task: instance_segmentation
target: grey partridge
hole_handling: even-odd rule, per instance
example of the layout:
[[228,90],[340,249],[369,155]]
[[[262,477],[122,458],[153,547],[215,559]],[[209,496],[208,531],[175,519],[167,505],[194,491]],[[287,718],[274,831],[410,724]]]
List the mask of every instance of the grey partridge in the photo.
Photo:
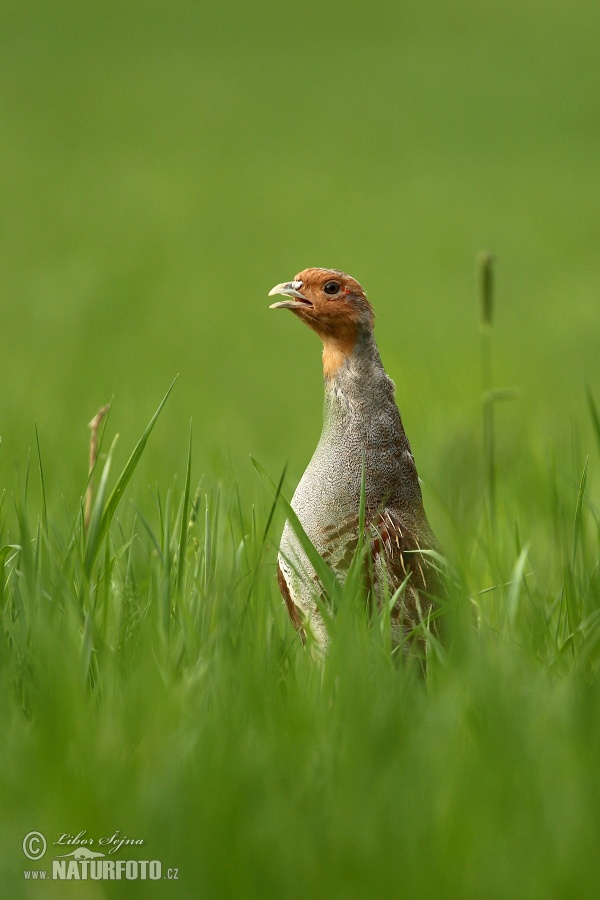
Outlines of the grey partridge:
[[[321,338],[323,345],[324,401],[324,426],[316,450],[293,495],[292,506],[312,543],[343,583],[358,539],[360,498],[364,467],[365,499],[365,540],[369,542],[370,590],[378,605],[406,582],[391,612],[392,640],[396,646],[432,612],[432,596],[441,594],[432,555],[420,552],[439,548],[424,511],[417,471],[396,403],[394,382],[386,375],[374,336],[374,312],[361,286],[355,279],[336,269],[306,268],[292,280],[276,285],[268,294],[284,296],[270,308],[289,309]],[[303,636],[308,627],[320,645],[328,644],[328,635],[315,598],[320,592],[320,582],[289,522],[285,524],[278,557],[278,582],[292,622]]]

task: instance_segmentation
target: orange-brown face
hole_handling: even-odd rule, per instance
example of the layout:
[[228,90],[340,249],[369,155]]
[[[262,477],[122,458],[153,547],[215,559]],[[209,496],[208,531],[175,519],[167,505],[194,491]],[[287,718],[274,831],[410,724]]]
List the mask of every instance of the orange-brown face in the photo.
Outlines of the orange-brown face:
[[330,342],[344,346],[348,353],[354,344],[360,329],[372,329],[374,316],[372,309],[361,286],[354,278],[338,270],[318,268],[307,268],[296,275],[293,281],[278,284],[269,292],[269,296],[283,295],[286,299],[273,303],[270,308],[283,308],[291,310],[320,336],[326,346]]

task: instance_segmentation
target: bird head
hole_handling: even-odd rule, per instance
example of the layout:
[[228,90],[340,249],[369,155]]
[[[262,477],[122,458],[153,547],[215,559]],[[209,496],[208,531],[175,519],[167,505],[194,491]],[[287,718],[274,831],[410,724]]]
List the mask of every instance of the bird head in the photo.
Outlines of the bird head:
[[352,277],[336,269],[308,268],[296,275],[292,281],[280,283],[269,292],[269,296],[283,295],[284,299],[271,304],[272,309],[289,309],[319,335],[324,344],[323,359],[325,376],[331,376],[351,353],[360,335],[372,332],[374,320],[373,310],[360,284]]

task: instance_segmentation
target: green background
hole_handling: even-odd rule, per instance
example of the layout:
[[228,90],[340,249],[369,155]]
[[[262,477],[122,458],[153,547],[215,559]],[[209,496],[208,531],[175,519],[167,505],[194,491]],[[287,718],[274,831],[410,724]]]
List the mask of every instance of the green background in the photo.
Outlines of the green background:
[[[586,385],[600,403],[600,3],[583,0],[377,2],[10,2],[0,5],[0,495],[0,608],[0,880],[14,896],[151,896],[149,884],[72,884],[40,892],[23,880],[21,841],[29,830],[142,837],[149,857],[180,868],[180,881],[155,896],[280,898],[449,897],[596,897],[598,885],[600,594],[597,430],[589,414]],[[313,264],[344,269],[363,283],[377,313],[376,334],[420,471],[428,515],[453,565],[449,650],[431,648],[426,681],[400,659],[395,666],[377,628],[340,616],[329,657],[321,667],[296,641],[276,590],[274,563],[283,510],[266,530],[270,495],[249,461],[255,456],[291,493],[316,443],[321,426],[322,380],[318,340],[291,315],[268,310],[268,289]],[[178,378],[110,529],[86,571],[87,539],[76,517],[87,474],[88,420],[114,396],[103,452],[118,431],[111,485],[176,373]],[[489,517],[482,449],[478,259],[483,250],[497,255],[493,351],[494,385],[519,389],[514,399],[495,405],[498,518]],[[191,418],[193,425],[191,495],[204,475],[197,517],[186,532],[179,517]],[[40,505],[35,426],[39,435],[48,510]],[[22,500],[30,447],[29,496]]]
[[501,445],[511,468],[520,463],[523,434],[541,446],[549,435],[568,435],[573,419],[585,418],[584,383],[599,384],[598,303],[600,233],[598,3],[504,2],[406,3],[4,3],[0,15],[0,259],[3,315],[0,335],[2,474],[9,482],[38,429],[51,492],[79,491],[86,474],[87,420],[114,395],[113,426],[122,436],[120,453],[132,443],[176,372],[180,379],[143,465],[150,481],[182,468],[189,418],[194,419],[194,470],[222,473],[231,455],[241,481],[252,477],[247,454],[252,452],[273,470],[289,461],[293,478],[300,474],[321,429],[321,376],[317,340],[290,316],[267,311],[267,290],[310,264],[343,268],[362,281],[377,311],[377,334],[386,367],[397,384],[399,402],[422,476],[443,491],[445,457],[459,451],[466,433],[478,429],[477,256],[487,249],[498,255],[495,343],[496,384],[521,387],[519,400],[501,411]]

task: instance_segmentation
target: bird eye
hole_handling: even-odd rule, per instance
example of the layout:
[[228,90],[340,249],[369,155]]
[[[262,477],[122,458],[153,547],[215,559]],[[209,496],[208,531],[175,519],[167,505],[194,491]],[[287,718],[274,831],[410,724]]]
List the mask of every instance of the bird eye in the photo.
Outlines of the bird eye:
[[339,283],[335,281],[330,281],[325,284],[324,288],[324,292],[329,295],[334,295],[338,293],[340,289]]

